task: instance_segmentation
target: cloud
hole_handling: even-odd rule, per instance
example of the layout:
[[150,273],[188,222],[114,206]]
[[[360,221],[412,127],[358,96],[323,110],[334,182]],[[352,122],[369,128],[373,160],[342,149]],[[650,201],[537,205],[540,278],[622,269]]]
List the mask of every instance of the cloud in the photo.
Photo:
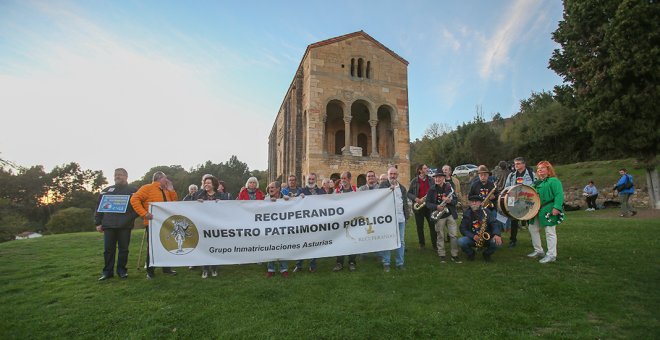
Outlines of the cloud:
[[494,71],[499,67],[501,67],[508,61],[510,50],[514,43],[521,43],[522,36],[528,28],[528,23],[533,17],[537,15],[538,9],[542,3],[541,1],[531,0],[515,0],[510,9],[506,11],[507,14],[496,29],[494,34],[486,42],[481,60],[480,76],[486,80],[494,76],[499,78],[499,74]]
[[[0,60],[0,64],[11,68],[0,68],[0,110],[3,114],[3,132],[0,137],[4,157],[24,165],[44,164],[47,168],[60,164],[75,161],[88,168],[101,169],[108,175],[117,166],[125,167],[136,176],[141,175],[152,166],[178,164],[187,168],[210,160],[217,162],[226,161],[233,153],[254,168],[265,169],[267,135],[271,122],[254,118],[268,113],[256,104],[240,102],[228,90],[233,86],[217,74],[208,76],[210,64],[199,60],[185,61],[185,56],[178,56],[131,39],[120,38],[89,20],[74,8],[53,7],[46,3],[37,3],[34,8],[57,30],[42,38],[24,27],[30,40],[29,44],[13,46],[22,54],[29,55],[31,60],[28,64],[15,59]],[[197,39],[189,38],[188,47],[198,46]],[[247,127],[251,137],[246,138]]]

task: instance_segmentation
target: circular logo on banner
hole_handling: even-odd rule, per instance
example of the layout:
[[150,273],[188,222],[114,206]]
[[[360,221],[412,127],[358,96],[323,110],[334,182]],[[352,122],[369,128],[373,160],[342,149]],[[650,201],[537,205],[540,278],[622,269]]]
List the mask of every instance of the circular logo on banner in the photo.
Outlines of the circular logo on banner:
[[193,222],[187,217],[180,215],[172,215],[164,221],[160,230],[160,241],[164,248],[169,252],[175,255],[184,255],[194,250],[198,244],[199,240],[199,234],[197,229]]

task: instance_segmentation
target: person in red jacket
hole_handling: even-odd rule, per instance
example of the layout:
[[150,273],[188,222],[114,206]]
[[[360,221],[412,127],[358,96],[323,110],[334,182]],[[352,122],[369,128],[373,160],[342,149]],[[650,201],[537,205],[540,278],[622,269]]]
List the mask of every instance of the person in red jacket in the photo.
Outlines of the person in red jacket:
[[250,177],[247,181],[245,185],[241,190],[236,200],[263,200],[265,196],[263,192],[258,188],[259,184],[256,177]]
[[[137,214],[142,217],[145,228],[146,237],[148,237],[148,231],[149,221],[154,217],[149,211],[150,202],[160,202],[177,201],[177,196],[172,183],[163,172],[157,170],[153,175],[151,184],[144,185],[131,197],[130,201],[131,205]],[[154,268],[149,266],[149,250],[147,246],[147,254],[146,258],[147,266],[147,279],[151,279],[155,276]],[[176,275],[177,272],[168,267],[163,267],[163,273]]]

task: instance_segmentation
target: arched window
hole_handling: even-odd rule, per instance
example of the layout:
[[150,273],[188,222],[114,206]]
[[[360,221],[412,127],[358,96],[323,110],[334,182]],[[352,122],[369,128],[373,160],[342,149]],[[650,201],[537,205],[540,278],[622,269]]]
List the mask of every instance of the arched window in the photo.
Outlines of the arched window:
[[345,144],[345,131],[343,130],[338,130],[335,134],[335,154],[340,155],[342,154],[342,148],[344,148]]
[[359,57],[358,62],[357,76],[362,79],[363,75],[363,67],[364,62],[362,58],[360,58]]
[[353,78],[355,75],[355,58],[351,58],[350,74]]
[[371,68],[370,61],[367,61],[366,74],[366,78],[371,79]]
[[359,133],[357,139],[357,145],[362,148],[362,156],[367,156],[368,138],[366,134],[362,133]]

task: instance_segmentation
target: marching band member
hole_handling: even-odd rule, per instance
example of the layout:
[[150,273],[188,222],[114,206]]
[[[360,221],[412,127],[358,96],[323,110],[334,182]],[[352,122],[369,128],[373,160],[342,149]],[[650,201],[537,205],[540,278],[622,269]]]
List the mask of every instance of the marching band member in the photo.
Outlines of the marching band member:
[[[478,168],[478,179],[473,180],[470,185],[469,196],[477,195],[481,197],[482,203],[486,205],[485,208],[490,212],[494,214],[496,210],[495,205],[498,195],[495,185],[494,181],[490,177],[490,172],[485,165],[480,165]],[[490,198],[487,202],[483,202],[491,192]]]
[[[450,240],[451,254],[451,261],[455,263],[462,263],[458,256],[458,251],[457,236],[458,230],[456,222],[457,216],[456,208],[457,196],[454,191],[452,185],[446,182],[446,177],[444,173],[440,172],[436,172],[431,175],[433,177],[435,185],[429,190],[426,196],[426,207],[432,212],[439,211],[438,217],[435,221],[435,229],[437,233],[437,251],[441,263],[445,263],[446,254],[444,241],[445,237],[444,229],[447,227]],[[446,213],[442,213],[446,208]]]
[[[494,216],[482,208],[482,204],[483,198],[479,195],[474,194],[469,196],[469,208],[464,213],[460,228],[463,237],[458,240],[458,244],[462,250],[466,253],[468,261],[473,261],[475,256],[475,251],[472,247],[476,247],[480,242],[485,249],[482,251],[485,262],[490,262],[492,255],[502,243],[501,234],[500,223],[496,221]],[[489,241],[479,235],[483,227],[484,237],[486,233],[489,235]]]
[[[538,262],[543,264],[555,261],[557,254],[557,241],[556,226],[563,221],[563,209],[564,195],[562,183],[556,176],[553,166],[547,161],[542,161],[537,164],[537,174],[539,179],[534,183],[534,187],[537,191],[540,197],[541,207],[537,215],[531,222],[529,229],[534,249],[527,257],[534,258],[545,256]],[[545,229],[547,247],[548,251],[544,254],[542,243],[540,236],[540,226]]]
[[[532,186],[536,179],[533,170],[529,167],[526,166],[525,158],[521,157],[514,158],[514,167],[515,171],[509,173],[505,182],[505,187],[509,187],[514,185],[521,184]],[[522,223],[515,219],[510,219],[510,237],[509,248],[515,247],[517,243],[517,236],[520,224]]]
[[420,164],[416,170],[417,175],[411,181],[409,186],[408,197],[411,201],[418,205],[422,205],[421,209],[416,210],[414,209],[415,220],[420,250],[425,247],[424,224],[424,220],[428,221],[432,246],[434,250],[437,250],[437,233],[430,219],[430,211],[426,206],[424,197],[426,196],[432,184],[428,176],[429,169],[426,164]]

